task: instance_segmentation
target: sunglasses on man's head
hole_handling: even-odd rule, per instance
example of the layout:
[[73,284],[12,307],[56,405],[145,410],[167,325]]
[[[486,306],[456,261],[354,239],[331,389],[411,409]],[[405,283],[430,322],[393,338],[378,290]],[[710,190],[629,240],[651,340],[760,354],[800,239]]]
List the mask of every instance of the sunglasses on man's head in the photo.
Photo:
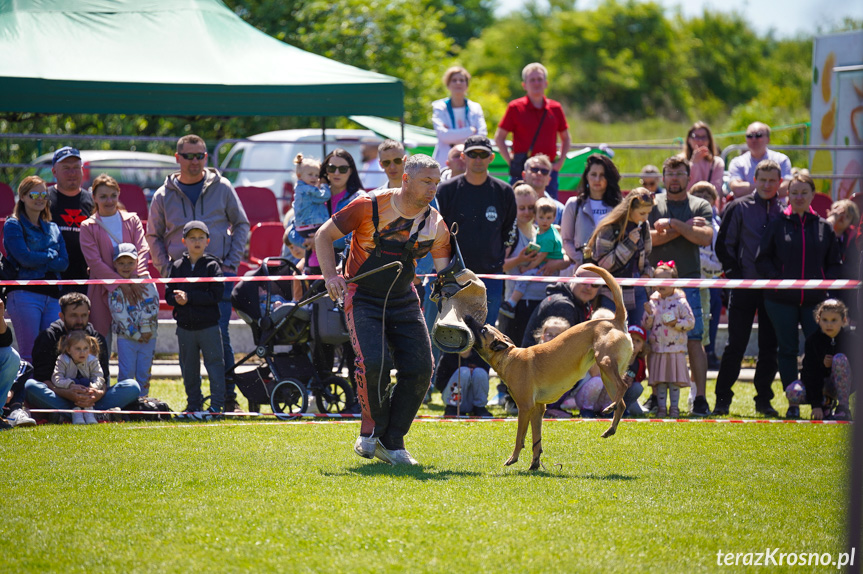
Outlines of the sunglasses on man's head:
[[200,153],[178,153],[179,156],[189,161],[195,160],[195,159],[199,160],[203,160],[206,156],[205,151]]
[[544,176],[548,175],[550,172],[550,170],[545,168],[537,167],[531,167],[527,169],[532,173],[536,174],[540,174]]
[[472,159],[485,159],[490,156],[490,152],[481,150],[473,150],[465,152],[466,156]]
[[38,191],[36,192],[29,192],[29,194],[28,194],[30,198],[35,200],[42,199],[47,199],[48,197],[48,192],[46,191]]
[[392,163],[397,166],[402,164],[403,159],[399,157],[398,157],[391,160],[381,160],[380,163],[383,168],[386,168]]
[[766,135],[765,132],[758,131],[760,132],[747,133],[745,137],[748,139],[754,139],[763,137]]
[[337,171],[341,174],[347,174],[351,167],[347,165],[337,166],[330,164],[326,165],[326,172],[333,174]]

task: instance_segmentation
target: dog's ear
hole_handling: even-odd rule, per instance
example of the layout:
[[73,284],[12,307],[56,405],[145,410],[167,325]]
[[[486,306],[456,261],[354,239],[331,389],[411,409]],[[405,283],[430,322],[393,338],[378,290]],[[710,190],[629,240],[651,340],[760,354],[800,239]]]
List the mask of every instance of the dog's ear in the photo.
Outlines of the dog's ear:
[[507,338],[503,339],[496,338],[490,346],[490,349],[494,351],[500,351],[505,350],[510,347],[515,345]]

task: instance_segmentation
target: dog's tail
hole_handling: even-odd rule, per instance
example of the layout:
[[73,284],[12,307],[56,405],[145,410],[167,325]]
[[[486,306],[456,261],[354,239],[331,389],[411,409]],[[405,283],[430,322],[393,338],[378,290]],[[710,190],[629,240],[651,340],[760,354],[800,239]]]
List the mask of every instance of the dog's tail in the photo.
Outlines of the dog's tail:
[[611,274],[605,269],[595,265],[589,264],[585,264],[583,268],[599,275],[605,282],[611,292],[616,311],[614,320],[622,331],[626,331],[626,326],[627,316],[621,288]]

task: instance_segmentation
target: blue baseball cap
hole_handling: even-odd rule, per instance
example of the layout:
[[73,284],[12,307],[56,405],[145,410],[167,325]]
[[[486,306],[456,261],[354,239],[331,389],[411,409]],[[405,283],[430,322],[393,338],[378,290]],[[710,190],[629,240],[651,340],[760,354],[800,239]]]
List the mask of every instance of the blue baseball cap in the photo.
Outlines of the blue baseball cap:
[[69,146],[65,146],[56,151],[54,154],[52,162],[52,168],[58,162],[70,157],[81,159],[80,151],[76,149]]

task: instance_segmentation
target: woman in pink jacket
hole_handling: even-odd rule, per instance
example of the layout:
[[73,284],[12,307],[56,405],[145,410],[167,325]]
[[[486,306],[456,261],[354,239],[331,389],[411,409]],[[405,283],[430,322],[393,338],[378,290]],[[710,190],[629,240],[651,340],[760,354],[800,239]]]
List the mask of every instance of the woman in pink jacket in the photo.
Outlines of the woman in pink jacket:
[[[137,214],[119,210],[120,187],[116,180],[106,174],[101,174],[93,182],[92,189],[97,211],[81,224],[80,239],[81,250],[88,264],[91,279],[122,279],[113,266],[113,254],[117,243],[133,243],[138,251],[137,277],[148,278],[149,246],[146,240],[142,223]],[[111,330],[111,315],[108,305],[108,294],[117,288],[122,289],[128,301],[134,302],[140,300],[144,292],[144,285],[89,285],[88,294],[91,301],[90,322],[98,332],[104,336],[110,350],[112,337]]]
[[688,132],[681,155],[690,162],[690,179],[687,189],[691,188],[693,184],[703,181],[712,183],[722,198],[723,180],[725,166],[708,125],[698,120],[692,126]]

